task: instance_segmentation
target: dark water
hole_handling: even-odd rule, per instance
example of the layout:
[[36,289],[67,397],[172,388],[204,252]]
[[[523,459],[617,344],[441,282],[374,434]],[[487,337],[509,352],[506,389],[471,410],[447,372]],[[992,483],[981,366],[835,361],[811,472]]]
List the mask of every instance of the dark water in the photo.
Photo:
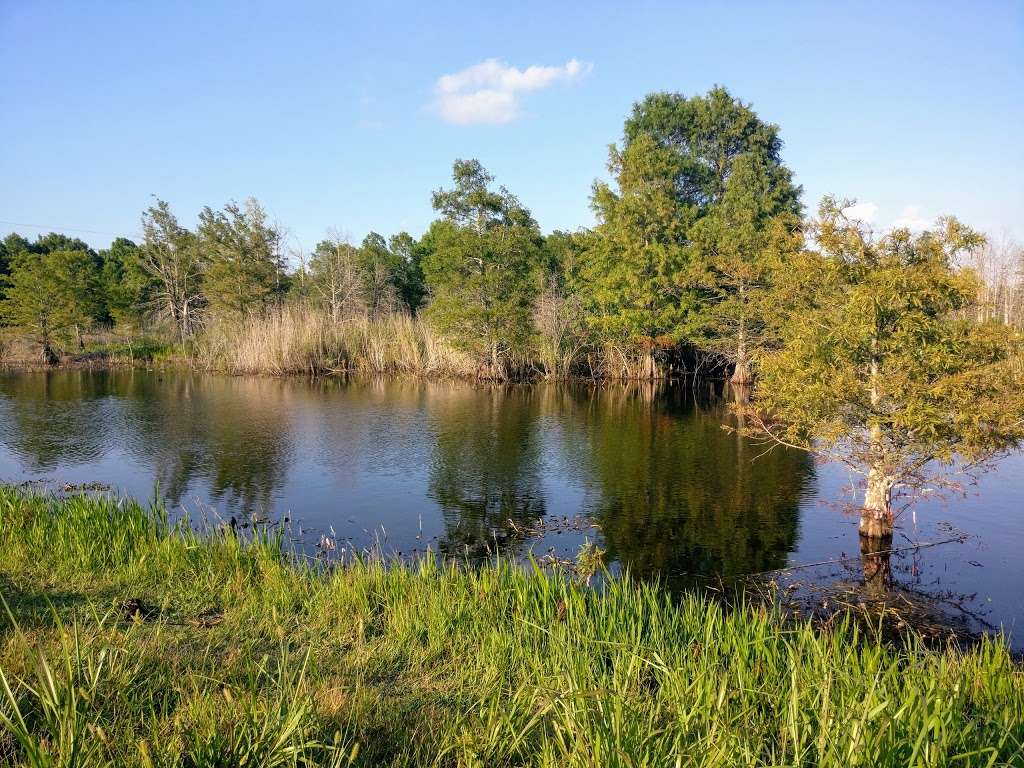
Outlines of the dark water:
[[[832,465],[817,466],[804,454],[759,446],[721,428],[731,420],[721,384],[595,387],[578,385],[492,388],[452,382],[318,381],[218,377],[176,372],[115,371],[105,372],[0,373],[0,481],[44,480],[53,487],[99,482],[140,498],[151,498],[156,490],[176,508],[229,520],[291,520],[291,531],[309,545],[325,534],[349,550],[375,546],[407,556],[428,548],[459,556],[477,556],[501,547],[571,558],[587,538],[602,546],[611,565],[679,587],[699,577],[722,579],[848,556],[851,560],[799,571],[803,579],[842,583],[861,579],[856,519],[847,512],[849,478]],[[893,580],[911,593],[929,596],[976,628],[1012,627],[1024,620],[1024,456],[1011,456],[964,498],[919,506],[915,519],[904,520],[894,546],[948,539],[954,529],[971,535],[967,543],[929,548],[893,558]]]

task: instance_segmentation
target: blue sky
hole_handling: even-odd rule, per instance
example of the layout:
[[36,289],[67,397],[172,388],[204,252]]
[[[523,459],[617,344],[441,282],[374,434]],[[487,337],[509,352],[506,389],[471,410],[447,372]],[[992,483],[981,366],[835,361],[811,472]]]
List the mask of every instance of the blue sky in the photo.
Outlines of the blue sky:
[[64,230],[102,247],[116,234],[138,237],[140,213],[156,195],[169,201],[184,223],[192,225],[200,208],[255,195],[287,230],[292,247],[309,248],[332,227],[358,240],[369,230],[422,232],[431,219],[430,191],[448,183],[453,159],[476,157],[531,209],[545,231],[592,224],[588,194],[633,102],[652,90],[675,90],[690,95],[721,83],[782,129],[786,160],[805,189],[805,204],[812,210],[825,192],[858,198],[879,227],[953,213],[976,227],[1024,240],[1024,2],[750,3],[370,3],[169,3],[0,1],[0,230],[36,235],[37,228]]

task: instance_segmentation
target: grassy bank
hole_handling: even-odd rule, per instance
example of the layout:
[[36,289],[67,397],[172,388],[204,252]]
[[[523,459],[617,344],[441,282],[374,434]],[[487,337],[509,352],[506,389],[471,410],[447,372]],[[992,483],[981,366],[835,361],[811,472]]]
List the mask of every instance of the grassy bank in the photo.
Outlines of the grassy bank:
[[[183,359],[180,348],[162,338],[162,333],[150,336],[135,334],[118,335],[103,330],[84,333],[84,343],[81,348],[71,343],[59,347],[59,362],[56,367],[71,368],[101,368],[145,366],[179,364]],[[5,328],[0,335],[0,364],[18,368],[41,369],[54,367],[43,362],[42,347],[37,341]]]
[[753,609],[730,612],[694,596],[673,607],[658,589],[618,580],[599,593],[560,578],[501,565],[475,570],[424,563],[411,568],[360,563],[333,570],[291,564],[274,539],[244,543],[229,535],[201,535],[168,526],[162,513],[130,503],[78,496],[61,501],[0,487],[0,590],[11,611],[0,624],[0,719],[0,764],[83,766],[389,765],[700,766],[771,765],[864,766],[1020,764],[1024,739],[1024,674],[1001,645],[989,641],[969,651],[885,648],[844,627],[825,633]]

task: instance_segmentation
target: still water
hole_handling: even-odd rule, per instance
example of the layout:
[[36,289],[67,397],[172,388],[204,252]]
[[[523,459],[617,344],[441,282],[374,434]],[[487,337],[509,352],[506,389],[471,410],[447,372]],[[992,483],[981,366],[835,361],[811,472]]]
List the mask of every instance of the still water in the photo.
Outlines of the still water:
[[[588,539],[605,549],[608,564],[677,588],[699,579],[719,580],[823,561],[838,561],[798,571],[802,578],[839,582],[858,579],[859,555],[856,519],[850,513],[849,478],[833,465],[815,465],[805,454],[762,446],[722,429],[733,420],[721,383],[667,384],[659,387],[560,385],[481,387],[459,382],[240,378],[135,370],[0,373],[0,482],[43,481],[51,488],[96,483],[145,500],[158,493],[177,511],[225,521],[287,521],[290,532],[308,548],[326,535],[349,551],[373,547],[408,556],[428,549],[462,557],[477,557],[498,548],[571,558]],[[894,545],[946,540],[963,531],[968,541],[895,556],[892,578],[909,593],[931,596],[947,611],[977,628],[1003,628],[1024,643],[1024,591],[1024,456],[1013,455],[962,498],[922,505],[902,523]]]

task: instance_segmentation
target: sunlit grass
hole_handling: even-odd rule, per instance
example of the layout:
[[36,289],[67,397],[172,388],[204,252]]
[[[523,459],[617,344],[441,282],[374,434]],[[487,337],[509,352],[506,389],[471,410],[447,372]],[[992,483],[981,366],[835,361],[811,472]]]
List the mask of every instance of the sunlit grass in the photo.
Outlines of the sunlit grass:
[[391,314],[375,319],[356,317],[339,322],[334,322],[326,312],[306,306],[287,306],[282,309],[235,323],[214,323],[204,330],[194,344],[195,362],[201,366],[238,373],[288,374],[293,373],[320,373],[344,370],[376,374],[409,374],[439,376],[472,376],[476,369],[469,357],[445,342],[423,321],[405,314]]
[[[730,610],[695,595],[674,604],[658,587],[614,579],[593,590],[562,577],[505,563],[474,569],[425,560],[409,567],[364,560],[333,569],[291,562],[281,539],[269,535],[253,541],[171,525],[162,511],[108,498],[75,497],[61,501],[0,487],[0,590],[11,611],[0,626],[0,731],[0,764],[186,766],[222,765],[695,766],[954,766],[1021,764],[1024,735],[1024,673],[1000,643],[988,640],[969,650],[930,651],[913,642],[895,649],[861,636],[851,624],[823,632],[755,608]],[[153,607],[148,619],[123,610],[128,598]]]

